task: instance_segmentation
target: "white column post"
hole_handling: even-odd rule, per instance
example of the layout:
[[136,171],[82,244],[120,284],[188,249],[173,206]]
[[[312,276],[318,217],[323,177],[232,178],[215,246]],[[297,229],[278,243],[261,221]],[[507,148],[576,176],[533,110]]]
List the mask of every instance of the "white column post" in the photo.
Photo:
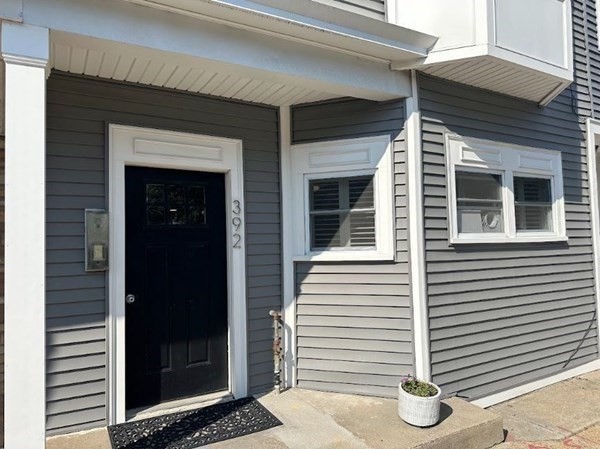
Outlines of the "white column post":
[[412,86],[412,96],[406,100],[406,122],[405,126],[407,143],[407,156],[408,218],[409,234],[410,276],[413,313],[415,364],[415,373],[418,378],[431,382],[429,321],[426,277],[424,211],[423,172],[421,120],[421,115],[419,103],[417,77],[416,71],[412,70],[411,74]]
[[287,388],[296,387],[296,342],[295,338],[296,332],[296,306],[294,285],[293,238],[293,214],[294,204],[291,203],[292,193],[291,146],[291,111],[289,106],[282,106],[279,111],[280,131],[281,194],[282,232],[283,311],[284,325],[283,340],[284,350],[283,385]]
[[3,22],[1,33],[1,53],[6,66],[5,77],[5,218],[5,449],[43,449],[45,445],[45,182],[45,132],[46,70],[49,54],[49,29]]

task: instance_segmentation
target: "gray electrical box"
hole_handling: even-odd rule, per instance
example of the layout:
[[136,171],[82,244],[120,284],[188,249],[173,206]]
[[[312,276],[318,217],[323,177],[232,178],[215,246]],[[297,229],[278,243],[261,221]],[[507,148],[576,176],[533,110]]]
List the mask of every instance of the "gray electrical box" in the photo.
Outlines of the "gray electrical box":
[[109,225],[108,214],[105,210],[93,209],[85,209],[85,267],[86,271],[104,271],[108,269],[108,254],[109,232]]

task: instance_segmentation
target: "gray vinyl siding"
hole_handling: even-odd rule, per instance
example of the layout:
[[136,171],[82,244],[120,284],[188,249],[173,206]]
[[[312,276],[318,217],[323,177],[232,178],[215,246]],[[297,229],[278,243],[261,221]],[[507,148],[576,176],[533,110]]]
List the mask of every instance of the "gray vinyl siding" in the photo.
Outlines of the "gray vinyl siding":
[[88,208],[107,208],[107,124],[113,123],[184,131],[239,139],[243,139],[246,211],[247,285],[250,392],[258,392],[272,386],[271,321],[267,311],[281,306],[279,170],[278,116],[275,108],[221,100],[197,95],[53,73],[48,81],[47,134],[47,428],[50,433],[59,433],[106,425],[107,359],[106,335],[107,285],[105,274],[84,272],[84,242],[83,209]]
[[319,2],[338,7],[338,8],[376,19],[385,20],[386,14],[385,15],[386,2],[391,0],[315,0]]
[[[433,380],[440,385],[445,394],[456,394],[469,398],[477,398],[577,366],[598,357],[591,233],[584,127],[578,116],[577,96],[573,94],[577,86],[567,90],[543,110],[533,104],[428,77],[419,78],[422,115],[426,256]],[[568,243],[448,245],[444,132],[508,143],[562,151],[562,158]]]
[[405,144],[402,130],[404,123],[404,101],[377,103],[360,100],[347,100],[297,107],[292,110],[293,143],[300,143],[389,134],[394,142],[395,173],[396,257],[394,262],[296,263],[297,327],[297,378],[299,388],[392,397],[396,395],[398,382],[402,376],[413,372],[413,359],[406,220]]

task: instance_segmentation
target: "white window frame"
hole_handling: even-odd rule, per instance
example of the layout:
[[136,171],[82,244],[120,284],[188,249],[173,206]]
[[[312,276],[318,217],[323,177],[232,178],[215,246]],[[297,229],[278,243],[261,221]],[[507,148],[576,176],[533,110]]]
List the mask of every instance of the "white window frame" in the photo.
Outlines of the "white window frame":
[[[392,145],[389,135],[381,136],[294,145],[291,149],[291,160],[293,180],[292,198],[288,199],[294,204],[294,261],[349,261],[394,260],[394,198]],[[374,175],[375,230],[376,248],[334,248],[318,251],[312,251],[310,245],[309,181],[317,179],[332,179]]]
[[[449,240],[451,244],[526,242],[567,241],[565,218],[561,151],[559,151],[512,145],[480,139],[468,138],[451,134],[445,135]],[[478,173],[500,174],[502,181],[502,200],[504,227],[504,233],[467,233],[459,234],[456,191],[456,170]],[[516,222],[514,193],[512,188],[514,176],[551,179],[553,231],[516,231]]]

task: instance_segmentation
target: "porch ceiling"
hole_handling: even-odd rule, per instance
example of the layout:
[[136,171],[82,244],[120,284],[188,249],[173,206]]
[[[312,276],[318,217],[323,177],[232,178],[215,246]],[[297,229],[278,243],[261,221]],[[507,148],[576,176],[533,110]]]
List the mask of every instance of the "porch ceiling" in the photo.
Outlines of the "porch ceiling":
[[341,97],[338,95],[314,89],[303,85],[284,84],[264,78],[248,76],[224,67],[216,70],[203,64],[201,60],[196,60],[169,53],[78,36],[56,31],[51,33],[50,67],[61,71],[141,84],[175,89],[276,106],[282,106],[319,101]]

